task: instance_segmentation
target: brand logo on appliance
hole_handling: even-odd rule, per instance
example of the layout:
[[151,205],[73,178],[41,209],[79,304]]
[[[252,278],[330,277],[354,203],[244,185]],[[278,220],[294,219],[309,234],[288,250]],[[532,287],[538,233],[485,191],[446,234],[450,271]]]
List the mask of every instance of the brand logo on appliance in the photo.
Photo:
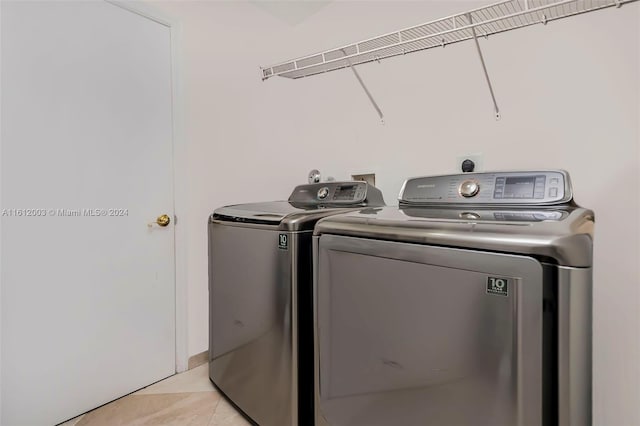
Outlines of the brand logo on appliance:
[[436,185],[434,184],[421,184],[416,187],[422,189],[425,188],[435,188]]
[[487,280],[486,292],[489,294],[504,296],[508,296],[509,287],[510,287],[512,279],[508,278],[496,277],[488,277]]

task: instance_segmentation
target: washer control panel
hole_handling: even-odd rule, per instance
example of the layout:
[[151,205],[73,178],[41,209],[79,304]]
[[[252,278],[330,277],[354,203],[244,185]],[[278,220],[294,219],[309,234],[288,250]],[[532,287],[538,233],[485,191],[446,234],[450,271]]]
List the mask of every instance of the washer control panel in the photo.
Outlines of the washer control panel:
[[364,182],[357,182],[327,182],[302,185],[296,187],[289,198],[289,202],[311,205],[315,204],[320,205],[330,204],[333,205],[351,205],[363,203],[367,199],[368,185]]
[[498,172],[492,173],[471,173],[441,176],[432,176],[412,178],[405,181],[399,197],[400,202],[404,204],[477,204],[498,205],[502,204],[533,205],[549,205],[565,203],[572,199],[572,193],[569,177],[565,170],[549,171]]

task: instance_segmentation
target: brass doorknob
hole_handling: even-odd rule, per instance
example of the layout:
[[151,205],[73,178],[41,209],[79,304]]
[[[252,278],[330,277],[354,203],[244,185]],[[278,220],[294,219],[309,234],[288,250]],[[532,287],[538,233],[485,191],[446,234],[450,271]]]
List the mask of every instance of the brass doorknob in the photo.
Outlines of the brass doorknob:
[[170,224],[171,220],[170,216],[166,214],[163,214],[157,218],[155,222],[149,223],[148,226],[151,227],[155,224],[159,226],[164,227],[168,226]]

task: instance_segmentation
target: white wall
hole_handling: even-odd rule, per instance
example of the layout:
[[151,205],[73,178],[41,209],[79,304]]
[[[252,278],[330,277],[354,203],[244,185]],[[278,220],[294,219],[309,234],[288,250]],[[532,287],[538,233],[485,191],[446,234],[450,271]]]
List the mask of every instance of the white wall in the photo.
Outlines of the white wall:
[[540,168],[564,168],[572,174],[577,202],[596,211],[594,322],[594,425],[640,425],[640,268],[640,159],[639,150],[640,84],[640,12],[636,3],[503,34],[481,41],[502,114],[502,121],[493,120],[491,102],[474,46],[469,42],[362,66],[359,71],[387,117],[383,127],[349,70],[294,81],[278,78],[261,83],[259,67],[466,10],[487,3],[454,1],[293,3],[195,2],[159,3],[165,12],[183,21],[184,40],[185,120],[189,170],[188,216],[184,222],[189,228],[189,354],[195,354],[207,349],[207,275],[206,218],[214,208],[225,204],[286,198],[293,185],[304,182],[308,170],[316,168],[339,179],[356,172],[374,172],[388,203],[394,203],[403,179],[407,176],[453,172],[456,155],[482,151],[486,170]]

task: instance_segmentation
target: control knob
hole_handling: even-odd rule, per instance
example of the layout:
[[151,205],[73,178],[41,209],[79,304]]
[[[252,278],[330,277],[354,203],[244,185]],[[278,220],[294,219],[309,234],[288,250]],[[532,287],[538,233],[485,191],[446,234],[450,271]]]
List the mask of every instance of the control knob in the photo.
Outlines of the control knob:
[[479,191],[480,187],[477,181],[471,180],[467,180],[461,183],[459,188],[459,192],[463,197],[468,198],[475,196]]
[[329,192],[329,188],[327,187],[323,187],[318,190],[317,195],[318,199],[322,200],[326,198],[328,196]]
[[459,216],[460,218],[470,220],[476,220],[481,218],[481,217],[478,213],[472,212],[463,212],[459,214]]

